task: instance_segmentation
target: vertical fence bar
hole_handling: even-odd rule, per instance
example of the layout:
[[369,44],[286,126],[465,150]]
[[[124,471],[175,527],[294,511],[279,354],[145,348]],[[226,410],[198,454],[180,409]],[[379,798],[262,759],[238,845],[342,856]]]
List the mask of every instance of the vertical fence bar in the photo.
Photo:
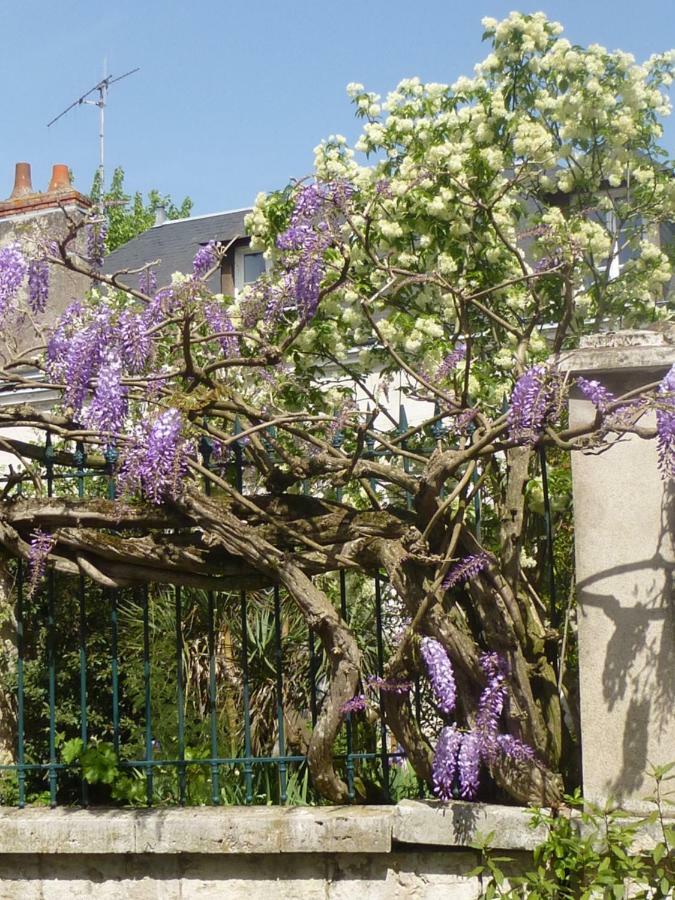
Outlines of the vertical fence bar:
[[208,605],[208,641],[209,663],[209,715],[210,737],[210,749],[211,763],[210,768],[211,800],[214,805],[220,804],[219,775],[218,766],[215,761],[218,756],[217,692],[216,667],[215,628],[214,624],[215,614],[215,600],[213,591],[208,591],[207,599]]
[[111,590],[109,595],[110,599],[111,634],[111,664],[112,710],[113,747],[118,760],[120,752],[120,725],[119,702],[119,679],[118,656],[118,590]]
[[24,620],[23,597],[23,562],[19,559],[17,569],[16,635],[17,653],[17,758],[18,804],[21,809],[25,806],[25,695],[24,672]]
[[185,805],[186,799],[185,743],[184,679],[183,662],[183,652],[184,648],[182,624],[182,600],[181,587],[177,585],[174,589],[175,595],[175,621],[176,643],[176,676],[177,688],[176,692],[177,714],[178,769],[178,789],[180,805]]
[[[244,728],[244,764],[245,802],[250,805],[254,800],[253,790],[253,776],[252,753],[250,696],[248,628],[248,601],[246,591],[242,590],[240,594],[241,628],[241,641],[242,693]],[[233,446],[235,488],[241,493],[243,492],[243,451],[239,441],[234,441]],[[241,429],[237,418],[233,430],[235,435],[239,433]]]
[[316,678],[318,667],[318,661],[316,651],[316,642],[313,630],[309,628],[308,636],[309,652],[309,669],[310,691],[310,710],[312,727],[316,726],[317,716],[317,699]]
[[244,764],[245,802],[250,805],[253,801],[253,778],[250,701],[250,690],[248,656],[249,656],[248,635],[248,607],[246,591],[242,590],[240,594],[241,628],[241,656],[242,678],[242,693],[244,732]]
[[[86,750],[88,739],[87,682],[87,655],[86,636],[85,579],[81,573],[78,579],[79,628],[79,655],[80,677],[80,735],[84,750]],[[83,442],[77,442],[75,457],[77,477],[77,489],[79,498],[83,498],[85,493],[84,472],[86,456]],[[88,806],[88,785],[80,773],[80,783],[81,803],[84,808]]]
[[285,804],[287,797],[287,770],[285,736],[283,690],[283,659],[281,613],[280,591],[278,585],[273,588],[274,602],[275,638],[276,697],[277,701],[277,716],[279,759],[279,774],[280,796],[281,803]]
[[[404,405],[400,403],[399,412],[399,422],[398,427],[396,430],[398,434],[404,434],[408,429],[408,423],[407,416]],[[407,509],[411,510],[413,507],[413,498],[407,490],[405,493]],[[410,471],[410,460],[404,456],[403,459],[403,469],[407,475]],[[401,441],[401,448],[403,451],[407,450],[407,441]]]
[[[215,600],[213,591],[207,591],[207,633],[209,665],[208,688],[209,716],[210,751],[210,776],[211,802],[215,805],[220,804],[219,774],[218,765],[215,761],[218,756],[217,690],[215,647]],[[205,468],[210,469],[213,444],[205,435],[200,441],[200,450]],[[211,495],[211,482],[205,475],[204,482],[204,488],[207,496]]]
[[[350,801],[354,800],[355,795],[354,786],[353,734],[352,729],[351,716],[347,716],[345,725],[346,731],[346,743],[347,747],[346,762],[346,768],[348,791],[348,796]],[[341,616],[346,624],[348,615],[347,600],[346,577],[344,570],[339,571],[340,607]]]
[[150,634],[149,623],[149,593],[146,586],[142,589],[143,629],[143,669],[144,691],[145,723],[145,749],[146,775],[146,801],[148,806],[152,806],[153,800],[153,783],[154,779],[153,764],[154,757],[152,723],[151,696]]
[[[48,687],[49,731],[49,754],[48,775],[50,802],[52,808],[56,806],[57,785],[56,730],[56,667],[55,594],[54,571],[50,568],[47,574],[47,641]],[[50,499],[53,495],[54,475],[53,471],[54,455],[50,432],[46,434],[45,459],[47,495]]]
[[[376,630],[378,674],[382,678],[384,671],[384,648],[382,614],[381,582],[379,574],[374,576],[375,598]],[[390,785],[389,774],[390,762],[388,754],[387,728],[385,721],[385,712],[382,692],[380,692],[379,704],[380,708],[380,728],[381,754],[383,774],[383,790],[385,801],[390,800]]]
[[[420,678],[419,675],[415,677],[414,688],[414,694],[415,716],[418,727],[421,731],[421,703],[422,699]],[[425,795],[425,784],[422,778],[418,777],[417,778],[418,795],[419,799],[423,799]]]
[[[88,739],[87,683],[87,656],[86,633],[85,584],[84,577],[81,573],[78,578],[79,628],[79,654],[80,676],[80,735],[84,749],[86,750]],[[88,791],[87,784],[84,778],[80,776],[81,803],[84,808],[88,805]]]

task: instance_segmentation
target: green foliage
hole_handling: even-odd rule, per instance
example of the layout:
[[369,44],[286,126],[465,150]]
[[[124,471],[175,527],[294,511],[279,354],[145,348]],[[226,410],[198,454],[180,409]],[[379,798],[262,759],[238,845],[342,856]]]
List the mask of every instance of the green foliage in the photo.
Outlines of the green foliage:
[[118,166],[113,174],[110,186],[102,195],[99,171],[95,175],[90,194],[91,199],[96,203],[102,201],[108,222],[108,230],[106,238],[106,251],[111,252],[137,235],[152,227],[157,209],[164,206],[169,221],[189,216],[192,208],[192,200],[186,196],[179,205],[175,205],[170,195],[165,195],[154,189],[149,190],[145,201],[141,192],[136,192],[131,198],[124,190],[124,169]]
[[[497,897],[569,900],[597,898],[672,898],[675,887],[675,825],[665,820],[665,808],[675,806],[672,793],[664,793],[664,783],[675,779],[675,763],[664,766],[654,767],[650,774],[655,782],[655,794],[649,798],[656,808],[648,817],[630,819],[620,809],[609,807],[602,809],[583,800],[578,791],[565,798],[569,809],[553,812],[541,809],[532,810],[532,828],[544,825],[547,830],[547,837],[533,851],[533,867],[521,875],[512,875],[506,870],[511,858],[494,855],[489,849],[491,835],[478,845],[482,858],[481,863],[471,874],[482,876],[484,899]],[[640,853],[634,851],[635,841],[642,830],[655,824],[660,832],[651,850]]]

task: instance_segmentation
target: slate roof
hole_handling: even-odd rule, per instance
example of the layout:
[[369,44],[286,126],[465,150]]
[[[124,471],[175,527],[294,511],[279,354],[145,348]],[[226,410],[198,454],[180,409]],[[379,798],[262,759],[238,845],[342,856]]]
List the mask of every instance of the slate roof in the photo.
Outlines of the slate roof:
[[[103,268],[104,273],[112,274],[123,269],[137,269],[150,262],[160,260],[157,270],[159,287],[169,284],[172,273],[178,271],[188,273],[192,271],[192,263],[199,246],[215,240],[227,243],[234,238],[245,236],[244,218],[250,212],[248,208],[169,221],[155,226],[140,234],[105,257]],[[213,290],[220,290],[219,276],[217,272],[212,278],[209,287]],[[138,276],[131,276],[128,283],[134,286]]]

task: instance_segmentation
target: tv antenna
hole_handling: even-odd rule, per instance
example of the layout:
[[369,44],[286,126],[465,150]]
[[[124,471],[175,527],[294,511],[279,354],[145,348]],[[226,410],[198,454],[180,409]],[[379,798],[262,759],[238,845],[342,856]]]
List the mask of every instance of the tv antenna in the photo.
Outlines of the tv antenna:
[[[109,87],[113,84],[139,71],[139,66],[119,76],[115,77],[106,74],[107,65],[104,61],[104,76],[102,80],[72,103],[47,124],[49,128],[73,108],[84,104],[97,106],[99,110],[99,172],[100,188],[102,192],[104,185],[104,144],[105,122],[105,109]],[[98,98],[90,98],[98,91]]]

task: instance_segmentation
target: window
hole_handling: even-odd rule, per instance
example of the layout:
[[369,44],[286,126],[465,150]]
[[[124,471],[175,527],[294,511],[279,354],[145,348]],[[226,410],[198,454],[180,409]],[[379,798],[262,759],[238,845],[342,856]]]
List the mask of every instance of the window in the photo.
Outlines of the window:
[[234,281],[235,295],[247,284],[254,282],[259,276],[265,272],[267,268],[265,259],[262,252],[250,250],[248,247],[238,247],[235,252]]

